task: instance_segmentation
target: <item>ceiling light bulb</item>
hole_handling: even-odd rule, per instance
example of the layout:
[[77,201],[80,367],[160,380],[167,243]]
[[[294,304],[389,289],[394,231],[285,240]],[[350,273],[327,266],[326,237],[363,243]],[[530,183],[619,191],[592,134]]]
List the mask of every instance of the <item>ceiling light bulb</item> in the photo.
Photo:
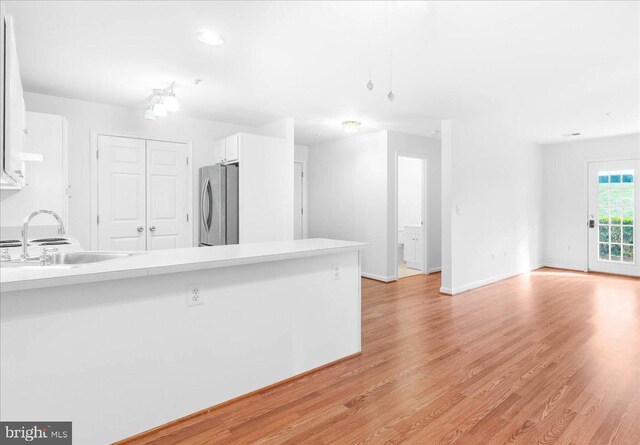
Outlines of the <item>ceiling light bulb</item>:
[[163,104],[159,102],[153,106],[153,113],[157,116],[162,117],[167,116],[167,110],[164,104]]
[[361,122],[355,121],[345,121],[341,123],[345,132],[350,134],[359,132],[360,130]]
[[211,31],[205,30],[200,31],[196,34],[196,38],[202,43],[211,46],[222,46],[225,42],[223,38],[219,35]]
[[151,120],[155,120],[156,118],[156,117],[152,108],[150,107],[149,107],[145,110],[144,115],[144,119]]
[[162,99],[162,103],[165,107],[167,111],[172,112],[178,111],[179,109],[179,104],[177,98],[173,95],[167,95],[169,96],[164,96]]

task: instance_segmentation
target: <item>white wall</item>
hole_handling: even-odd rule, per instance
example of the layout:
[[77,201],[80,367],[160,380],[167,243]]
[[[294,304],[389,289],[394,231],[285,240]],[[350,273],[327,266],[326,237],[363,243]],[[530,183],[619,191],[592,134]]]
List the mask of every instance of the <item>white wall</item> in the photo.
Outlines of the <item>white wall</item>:
[[422,218],[422,203],[423,197],[422,166],[423,162],[421,159],[405,157],[398,157],[398,227],[401,231],[407,225],[420,225]]
[[[255,132],[253,128],[236,125],[186,117],[177,113],[152,121],[144,120],[142,108],[126,108],[72,99],[44,95],[26,92],[25,99],[27,110],[62,115],[67,118],[69,131],[69,179],[71,190],[71,197],[69,201],[69,234],[77,238],[84,247],[88,248],[90,244],[90,138],[91,130],[177,141],[192,142],[193,152],[193,211],[198,212],[198,177],[197,172],[199,168],[213,162],[212,150],[213,142],[219,138],[239,132]],[[196,224],[194,231],[194,243],[197,243],[198,232]],[[200,218],[193,218],[194,224]]]
[[453,219],[452,187],[453,183],[452,178],[452,137],[453,121],[444,119],[441,123],[441,176],[441,229],[442,233],[441,238],[441,290],[450,293],[452,292],[452,271],[453,267],[452,262],[452,217]]
[[[391,208],[390,215],[394,217],[395,199],[395,165],[393,161],[396,155],[417,156],[427,160],[427,229],[428,233],[427,246],[428,251],[427,258],[427,264],[429,271],[439,270],[441,266],[441,154],[441,142],[437,139],[397,132],[388,132],[389,151],[391,159],[389,166],[389,172],[391,192],[389,196]],[[395,268],[392,257],[388,267]],[[391,238],[389,249],[393,248],[394,238]],[[389,237],[394,236],[391,231]],[[395,221],[390,224],[395,225]]]
[[570,269],[587,270],[587,194],[586,190],[587,178],[587,162],[620,159],[640,158],[640,134],[563,143],[543,146],[544,184],[544,236],[543,261],[545,265]]
[[285,201],[283,209],[284,215],[283,215],[285,239],[294,239],[293,217],[294,209],[294,192],[293,188],[294,164],[294,120],[291,118],[283,118],[255,128],[252,133],[284,139],[285,141],[284,157],[283,161],[284,165],[284,169],[283,184],[285,192]]
[[428,269],[440,268],[440,142],[434,139],[383,130],[323,143],[308,148],[309,170],[309,236],[359,241],[370,243],[369,247],[363,250],[362,271],[364,276],[386,281],[395,280],[397,273],[396,254],[397,250],[396,199],[396,154],[423,156],[427,159],[427,170],[429,213],[428,235],[429,239]]
[[443,202],[443,208],[451,208],[451,245],[443,248],[451,250],[451,287],[447,288],[443,281],[443,291],[457,293],[540,267],[542,251],[542,148],[535,144],[501,134],[481,126],[451,120],[451,131],[442,131],[443,149],[448,151],[443,157],[443,187],[450,193],[449,202]]
[[362,271],[364,275],[379,279],[391,279],[394,273],[387,268],[389,230],[395,230],[395,225],[388,227],[388,209],[387,190],[388,168],[387,130],[375,132],[323,143],[309,147],[309,236],[366,242],[371,244],[362,251]]

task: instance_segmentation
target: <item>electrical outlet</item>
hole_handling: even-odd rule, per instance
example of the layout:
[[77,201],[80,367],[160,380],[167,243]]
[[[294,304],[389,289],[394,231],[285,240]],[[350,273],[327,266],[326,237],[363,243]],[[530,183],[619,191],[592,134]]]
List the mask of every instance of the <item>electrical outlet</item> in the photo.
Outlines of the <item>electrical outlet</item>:
[[203,304],[201,293],[201,285],[192,285],[187,288],[186,303],[187,306],[195,306]]
[[342,276],[341,270],[341,266],[339,265],[333,265],[332,268],[332,277],[334,280],[338,280],[341,279],[341,274]]

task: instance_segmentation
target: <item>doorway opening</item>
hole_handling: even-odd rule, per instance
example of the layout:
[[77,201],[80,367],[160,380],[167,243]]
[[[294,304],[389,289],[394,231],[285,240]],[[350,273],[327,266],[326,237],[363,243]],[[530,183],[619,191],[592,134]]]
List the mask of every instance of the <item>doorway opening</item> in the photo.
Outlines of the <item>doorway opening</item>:
[[416,275],[428,273],[426,255],[427,249],[426,222],[426,159],[407,156],[398,156],[397,161],[397,216],[396,220],[397,226],[397,278],[400,279]]
[[304,225],[304,201],[306,198],[304,191],[304,163],[296,161],[294,164],[294,240],[302,239],[306,237]]

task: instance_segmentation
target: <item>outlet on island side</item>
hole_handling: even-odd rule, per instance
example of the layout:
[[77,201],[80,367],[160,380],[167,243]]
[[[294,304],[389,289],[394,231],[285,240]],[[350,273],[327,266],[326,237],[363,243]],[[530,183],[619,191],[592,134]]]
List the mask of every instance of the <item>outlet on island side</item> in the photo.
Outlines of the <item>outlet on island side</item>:
[[187,288],[186,303],[187,306],[195,306],[203,304],[201,293],[202,286],[198,284],[192,285]]
[[332,278],[335,280],[337,280],[341,279],[342,271],[341,272],[341,267],[338,263],[337,265],[332,265]]

